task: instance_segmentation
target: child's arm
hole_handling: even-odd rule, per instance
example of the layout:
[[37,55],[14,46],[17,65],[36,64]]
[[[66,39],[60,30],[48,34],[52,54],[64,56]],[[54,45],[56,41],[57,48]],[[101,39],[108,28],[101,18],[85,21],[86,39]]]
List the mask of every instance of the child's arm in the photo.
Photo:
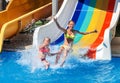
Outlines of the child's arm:
[[96,30],[89,32],[80,32],[76,30],[74,30],[76,34],[77,33],[80,34],[85,35],[93,33],[97,33],[97,30]]
[[50,53],[47,55],[52,56],[57,55],[59,53]]
[[57,21],[56,17],[55,19],[54,17],[53,19],[60,30],[64,32],[65,34],[66,30],[67,29],[62,28]]
[[39,46],[39,49],[43,48],[45,46],[43,44]]

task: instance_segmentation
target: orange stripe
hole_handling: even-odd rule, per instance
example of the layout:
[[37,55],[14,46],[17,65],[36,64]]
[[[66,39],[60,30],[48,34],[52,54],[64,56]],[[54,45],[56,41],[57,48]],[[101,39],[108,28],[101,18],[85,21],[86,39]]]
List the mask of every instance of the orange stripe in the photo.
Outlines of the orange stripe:
[[109,3],[107,11],[105,20],[101,31],[98,37],[94,43],[92,44],[90,48],[91,48],[93,49],[89,49],[87,56],[88,54],[88,57],[95,59],[96,57],[96,50],[97,46],[101,44],[103,40],[105,29],[107,29],[109,27],[111,20],[114,8],[115,2],[115,0],[110,0]]
[[[105,0],[98,0],[97,3],[96,7],[94,8],[94,12],[90,23],[87,30],[85,31],[88,32],[89,32],[95,29],[98,29],[96,30],[101,31],[102,28],[100,27],[103,26],[104,21],[106,16],[106,11],[103,10],[107,10],[108,6],[109,0],[103,1]],[[99,31],[96,35],[96,33],[84,36],[82,37],[84,38],[81,38],[80,42],[83,44],[78,46],[84,47],[88,46],[89,47],[92,43],[93,45],[93,42],[97,39],[100,32]]]

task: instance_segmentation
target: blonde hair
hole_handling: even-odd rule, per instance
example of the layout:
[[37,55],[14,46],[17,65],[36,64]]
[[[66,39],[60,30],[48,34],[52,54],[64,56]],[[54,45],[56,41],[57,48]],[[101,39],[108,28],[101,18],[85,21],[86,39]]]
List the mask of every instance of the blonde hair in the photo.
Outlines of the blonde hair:
[[51,42],[51,39],[49,37],[45,37],[43,41],[44,43],[45,39],[48,39],[49,42]]

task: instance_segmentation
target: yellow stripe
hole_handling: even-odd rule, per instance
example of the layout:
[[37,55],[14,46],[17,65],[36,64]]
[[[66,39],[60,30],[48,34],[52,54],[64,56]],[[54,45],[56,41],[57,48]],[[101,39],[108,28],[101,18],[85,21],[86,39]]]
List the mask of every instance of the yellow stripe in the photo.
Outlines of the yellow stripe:
[[106,14],[106,11],[105,11],[107,8],[108,4],[108,0],[104,1],[105,0],[98,0],[96,4],[96,9],[95,7],[94,12],[90,23],[86,32],[93,31],[91,30],[97,29],[98,31],[97,35],[96,33],[83,36],[83,37],[78,43],[73,46],[73,49],[76,50],[77,53],[78,48],[87,47],[89,46],[95,41],[99,34],[102,28],[102,24],[103,25]]

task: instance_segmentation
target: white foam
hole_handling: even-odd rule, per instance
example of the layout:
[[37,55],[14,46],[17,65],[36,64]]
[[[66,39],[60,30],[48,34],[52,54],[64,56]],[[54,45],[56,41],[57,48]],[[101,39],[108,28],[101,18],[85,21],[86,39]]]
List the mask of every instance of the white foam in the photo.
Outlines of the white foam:
[[51,53],[55,53],[59,51],[60,46],[58,45],[51,45],[50,47],[50,51]]
[[[28,66],[30,68],[31,72],[33,72],[37,69],[43,69],[41,70],[45,69],[45,68],[39,57],[38,52],[38,50],[34,48],[31,48],[31,49],[23,51],[20,53],[22,54],[19,60],[17,60],[17,63],[23,66]],[[55,69],[59,67],[54,65],[54,64],[56,57],[54,56],[47,56],[46,59],[49,63],[50,61],[51,67],[49,68],[55,68]],[[57,52],[57,50],[55,48],[58,48],[58,46],[54,46],[54,47],[53,49],[51,46],[50,49],[52,48],[51,53],[52,52],[53,53]]]
[[[23,51],[22,51],[21,55],[22,54],[19,60],[17,60],[17,63],[23,66],[26,66],[30,68],[31,73],[32,73],[38,69],[45,70],[45,68],[38,55],[38,50],[34,48],[31,48],[31,49]],[[50,68],[55,70],[61,68],[60,66],[62,57],[64,55],[61,55],[61,59],[59,60],[59,64],[57,65],[55,65],[55,62],[56,56],[47,56],[46,59],[50,64]],[[73,63],[71,64],[70,60],[72,60],[73,58],[74,57],[70,54],[69,54],[66,59],[66,62],[62,68],[69,68],[70,69],[77,66],[76,64],[73,64],[75,62],[71,62]],[[52,53],[58,52],[59,48],[59,46],[51,46],[50,48]],[[84,48],[79,50],[81,56],[82,55],[83,55],[87,52],[88,48]],[[81,61],[83,60],[85,59],[81,59],[81,60],[77,57],[78,58],[74,58],[75,60],[74,61],[77,61],[77,59]]]
[[87,47],[85,48],[79,48],[79,50],[78,51],[80,56],[83,56],[87,53],[89,48]]

